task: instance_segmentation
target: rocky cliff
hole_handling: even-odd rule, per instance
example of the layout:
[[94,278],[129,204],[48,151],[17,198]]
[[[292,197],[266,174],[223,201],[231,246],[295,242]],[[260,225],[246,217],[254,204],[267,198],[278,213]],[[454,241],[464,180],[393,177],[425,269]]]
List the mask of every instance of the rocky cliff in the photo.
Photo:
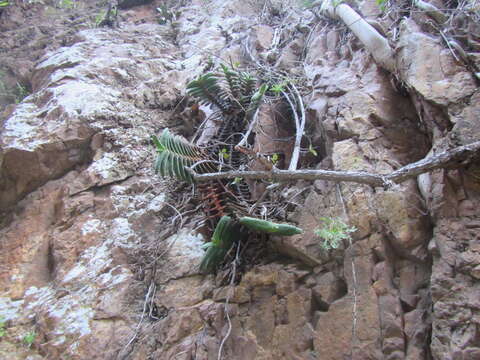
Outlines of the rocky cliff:
[[[279,1],[188,0],[119,3],[118,26],[98,27],[107,4],[71,1],[45,1],[13,2],[0,10],[0,103],[2,107],[0,141],[0,357],[6,359],[215,359],[264,359],[480,359],[480,164],[477,160],[454,169],[440,169],[396,185],[374,188],[363,184],[298,181],[285,188],[278,206],[285,208],[285,218],[305,229],[304,234],[288,238],[272,238],[266,255],[255,258],[231,286],[219,275],[201,275],[198,270],[206,237],[196,230],[203,217],[188,187],[156,177],[152,170],[154,151],[149,137],[167,127],[186,136],[192,135],[200,120],[184,90],[189,80],[220,63],[235,64],[259,72],[266,68],[280,71],[301,88],[307,121],[303,148],[300,167],[339,170],[358,170],[384,174],[441,151],[480,140],[480,95],[478,73],[480,65],[480,16],[477,2],[432,1],[447,18],[441,25],[426,11],[402,1],[377,4],[374,0],[349,3],[386,36],[394,50],[395,71],[381,69],[360,41],[341,23],[325,17],[314,3]],[[357,229],[339,248],[326,251],[317,233],[322,217],[341,218]]]

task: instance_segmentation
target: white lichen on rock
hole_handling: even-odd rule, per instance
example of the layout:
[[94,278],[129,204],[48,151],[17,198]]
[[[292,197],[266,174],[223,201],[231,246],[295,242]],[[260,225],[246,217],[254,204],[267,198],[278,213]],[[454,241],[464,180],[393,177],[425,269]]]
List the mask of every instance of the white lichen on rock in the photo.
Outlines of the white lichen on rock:
[[101,229],[102,221],[98,219],[91,219],[93,220],[89,220],[82,225],[82,230],[81,228],[82,234],[83,235],[85,235],[93,233],[100,233],[101,231]]
[[112,111],[112,116],[116,109],[114,106],[118,101],[120,94],[115,90],[109,87],[102,86],[98,84],[91,84],[81,81],[71,81],[66,84],[57,86],[52,90],[57,103],[62,106],[64,112],[68,115],[74,117],[81,115],[82,117],[93,118],[97,115],[102,114],[103,117],[106,111]]
[[22,307],[24,303],[24,299],[18,300],[13,300],[7,297],[0,297],[0,318],[4,321],[12,320],[19,317],[21,315]]
[[110,238],[113,243],[117,246],[129,248],[134,246],[134,242],[131,241],[135,239],[135,234],[130,225],[128,219],[118,217],[120,218],[113,219],[110,232]]
[[14,148],[27,151],[34,151],[39,146],[48,141],[43,138],[42,121],[36,115],[38,111],[38,107],[34,104],[30,103],[23,103],[18,105],[13,114],[7,120],[4,125],[2,136],[2,142],[5,149],[10,148]]
[[171,256],[184,256],[193,259],[203,258],[204,252],[202,247],[204,244],[204,240],[203,236],[199,233],[194,233],[189,229],[182,229],[179,233],[171,237],[166,241],[173,241],[173,244],[170,253]]

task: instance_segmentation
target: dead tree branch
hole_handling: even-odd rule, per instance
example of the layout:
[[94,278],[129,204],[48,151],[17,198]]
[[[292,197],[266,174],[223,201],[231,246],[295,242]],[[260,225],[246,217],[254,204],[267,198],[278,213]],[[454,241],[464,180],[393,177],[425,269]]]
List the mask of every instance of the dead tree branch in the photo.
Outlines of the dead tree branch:
[[409,179],[414,178],[421,174],[440,168],[447,168],[463,166],[469,163],[480,152],[480,140],[473,143],[455,148],[423,159],[419,161],[405,166],[388,174],[377,174],[359,171],[308,170],[310,169],[292,171],[288,170],[279,170],[274,168],[270,171],[232,171],[201,174],[197,174],[193,170],[189,169],[196,181],[207,181],[219,179],[232,179],[238,177],[245,179],[269,179],[274,181],[315,180],[324,180],[336,182],[351,182],[365,184],[375,187],[388,186],[392,184],[401,183]]
[[[299,160],[301,143],[304,131],[306,119],[305,118],[305,112],[302,99],[296,87],[292,84],[288,85],[293,89],[294,95],[298,101],[294,104],[288,95],[288,94],[282,91],[282,95],[286,98],[293,112],[294,117],[295,121],[296,131],[295,144],[290,163],[288,170],[291,171],[296,171]],[[300,107],[301,116],[300,120],[297,113],[297,107]]]
[[246,143],[247,145],[248,138],[254,127],[257,121],[260,109],[260,107],[258,107],[257,110],[256,110],[252,120],[250,123],[246,133],[245,134],[242,139],[236,146],[237,147],[241,147],[245,146]]

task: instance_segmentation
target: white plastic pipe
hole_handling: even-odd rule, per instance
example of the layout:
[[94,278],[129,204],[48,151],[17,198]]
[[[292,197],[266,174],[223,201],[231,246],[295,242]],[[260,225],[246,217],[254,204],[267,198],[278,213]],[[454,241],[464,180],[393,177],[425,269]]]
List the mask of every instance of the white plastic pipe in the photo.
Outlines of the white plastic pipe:
[[388,71],[393,72],[395,68],[395,65],[393,51],[389,45],[387,39],[380,34],[376,29],[369,24],[356,12],[348,5],[342,3],[335,6],[334,5],[332,0],[323,0],[321,8],[321,12],[333,19],[341,19],[345,24],[357,37],[363,44],[367,50],[371,53],[377,64]]

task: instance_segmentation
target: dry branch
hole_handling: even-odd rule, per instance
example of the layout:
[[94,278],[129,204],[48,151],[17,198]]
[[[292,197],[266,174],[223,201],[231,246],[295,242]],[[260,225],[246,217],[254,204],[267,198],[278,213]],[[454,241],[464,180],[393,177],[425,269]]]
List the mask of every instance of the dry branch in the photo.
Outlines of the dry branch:
[[246,143],[247,145],[248,138],[252,131],[257,121],[260,109],[260,107],[258,107],[254,114],[253,118],[250,123],[246,133],[245,134],[242,139],[236,146],[237,147],[244,147]]
[[238,177],[245,179],[269,179],[274,181],[313,180],[324,180],[336,182],[351,182],[365,184],[375,187],[384,186],[388,187],[391,183],[401,183],[411,178],[414,178],[421,174],[436,169],[462,166],[470,162],[474,156],[479,154],[480,148],[480,141],[467,145],[458,147],[423,159],[419,161],[405,166],[389,174],[376,174],[367,172],[355,171],[308,170],[279,170],[274,168],[270,171],[233,171],[213,173],[208,173],[200,175],[193,172],[193,170],[189,169],[196,181],[207,181],[219,179],[232,179]]
[[305,111],[303,103],[301,96],[296,87],[292,84],[288,85],[291,87],[297,100],[297,104],[300,110],[301,116],[300,120],[297,113],[297,107],[292,101],[289,97],[288,94],[282,91],[283,96],[286,98],[293,112],[295,121],[296,129],[295,145],[292,154],[290,164],[288,170],[291,171],[295,171],[298,165],[300,153],[301,142],[305,128],[306,119],[305,115]]
[[299,120],[296,107],[286,92],[282,91],[282,95],[285,97],[291,108],[294,116],[296,132],[295,142],[295,146],[292,154],[288,171],[296,171],[298,162],[299,161],[301,140],[304,132],[300,132],[300,120]]

